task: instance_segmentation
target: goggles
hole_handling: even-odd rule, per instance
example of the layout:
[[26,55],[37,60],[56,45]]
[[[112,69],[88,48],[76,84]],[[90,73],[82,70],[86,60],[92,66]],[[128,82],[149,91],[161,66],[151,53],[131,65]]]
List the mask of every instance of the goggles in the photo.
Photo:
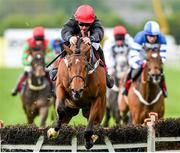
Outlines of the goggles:
[[125,35],[116,35],[114,36],[116,41],[121,40],[125,40]]
[[79,26],[84,27],[82,26],[88,27],[92,25],[88,23],[79,23]]
[[35,36],[34,39],[38,41],[38,40],[43,41],[44,40],[44,36]]

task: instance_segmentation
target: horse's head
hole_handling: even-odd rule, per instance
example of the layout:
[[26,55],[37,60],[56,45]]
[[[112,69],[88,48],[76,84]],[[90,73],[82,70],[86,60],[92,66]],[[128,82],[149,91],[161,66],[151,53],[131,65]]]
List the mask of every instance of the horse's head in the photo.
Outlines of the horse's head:
[[[71,90],[73,99],[76,100],[80,99],[82,97],[83,93],[84,90],[87,84],[88,78],[88,61],[90,53],[91,46],[87,44],[85,44],[80,40],[79,39],[77,46],[71,46],[67,53],[69,53],[69,56],[64,60],[66,65],[68,68],[69,82],[69,86]],[[70,51],[71,49],[71,52],[69,52]]]
[[36,54],[33,58],[31,63],[32,69],[33,74],[37,77],[41,77],[45,76],[45,66],[44,55],[40,53],[38,54]]
[[148,73],[150,81],[151,81],[156,84],[158,84],[161,80],[161,79],[162,63],[159,51],[160,50],[156,51],[151,50],[147,51],[147,65],[146,65],[148,69]]

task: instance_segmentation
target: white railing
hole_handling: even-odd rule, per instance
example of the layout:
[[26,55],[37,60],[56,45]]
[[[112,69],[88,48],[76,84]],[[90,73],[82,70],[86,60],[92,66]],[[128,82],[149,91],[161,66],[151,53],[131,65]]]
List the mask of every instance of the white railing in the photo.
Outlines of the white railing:
[[[155,132],[154,125],[157,119],[157,114],[155,113],[150,113],[150,118],[147,118],[145,121],[148,131],[147,139],[147,143],[138,143],[118,144],[112,144],[108,137],[106,136],[105,135],[104,140],[105,144],[95,144],[92,148],[91,150],[106,150],[110,152],[115,152],[116,149],[141,148],[147,148],[147,152],[155,152],[156,150],[156,142],[180,142],[180,137],[157,137],[155,136]],[[2,149],[13,150],[31,150],[35,152],[46,151],[44,150],[59,151],[69,151],[74,152],[86,150],[85,146],[83,145],[77,145],[77,137],[74,136],[71,141],[71,145],[49,145],[43,144],[44,142],[44,136],[40,136],[37,141],[35,145],[31,144],[32,145],[20,144],[2,144],[1,135],[0,136],[0,152],[4,150]],[[175,150],[173,151],[177,151],[179,150]]]

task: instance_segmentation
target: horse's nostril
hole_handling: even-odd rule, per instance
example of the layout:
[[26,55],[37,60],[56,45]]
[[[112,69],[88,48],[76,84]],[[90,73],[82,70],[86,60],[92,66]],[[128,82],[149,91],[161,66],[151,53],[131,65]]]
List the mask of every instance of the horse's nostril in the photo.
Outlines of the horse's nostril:
[[85,90],[83,89],[81,89],[80,88],[79,93],[81,93]]

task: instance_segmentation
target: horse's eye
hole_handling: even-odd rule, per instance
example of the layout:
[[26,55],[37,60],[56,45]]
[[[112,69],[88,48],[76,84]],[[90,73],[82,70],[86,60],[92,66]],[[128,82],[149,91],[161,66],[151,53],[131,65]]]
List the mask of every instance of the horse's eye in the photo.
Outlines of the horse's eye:
[[68,68],[71,68],[72,67],[72,63],[69,63],[68,66]]

